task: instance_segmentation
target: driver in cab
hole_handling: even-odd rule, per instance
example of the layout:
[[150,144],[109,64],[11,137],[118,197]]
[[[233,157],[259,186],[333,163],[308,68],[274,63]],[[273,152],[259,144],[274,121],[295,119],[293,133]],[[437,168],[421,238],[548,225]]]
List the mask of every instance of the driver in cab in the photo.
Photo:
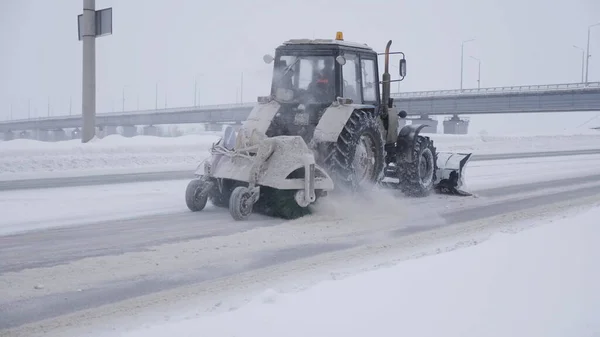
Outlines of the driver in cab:
[[324,66],[318,71],[315,77],[314,81],[310,86],[309,91],[315,99],[320,102],[328,101],[332,99],[331,97],[333,94],[335,81],[334,74],[334,62],[332,58],[325,58],[324,62]]

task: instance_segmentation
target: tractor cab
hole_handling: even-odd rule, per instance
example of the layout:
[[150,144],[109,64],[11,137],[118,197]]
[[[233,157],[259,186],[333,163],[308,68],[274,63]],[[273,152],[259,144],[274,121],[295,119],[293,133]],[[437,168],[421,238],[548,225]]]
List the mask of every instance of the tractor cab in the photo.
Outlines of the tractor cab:
[[266,63],[274,62],[274,67],[271,91],[271,97],[281,104],[307,104],[329,105],[340,97],[352,100],[352,103],[379,106],[380,89],[379,84],[377,53],[371,48],[365,44],[354,43],[344,41],[342,34],[338,33],[335,40],[329,39],[318,39],[314,40],[304,39],[289,40],[285,42],[276,49],[274,57],[267,55],[263,58]]

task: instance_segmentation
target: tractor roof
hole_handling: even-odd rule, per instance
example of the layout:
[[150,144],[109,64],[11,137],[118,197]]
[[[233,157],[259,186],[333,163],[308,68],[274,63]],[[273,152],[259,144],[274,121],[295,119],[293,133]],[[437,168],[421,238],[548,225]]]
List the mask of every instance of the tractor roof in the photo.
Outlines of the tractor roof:
[[282,44],[287,45],[328,45],[342,47],[358,48],[370,51],[374,50],[366,44],[363,44],[354,42],[350,42],[341,40],[327,39],[290,39]]

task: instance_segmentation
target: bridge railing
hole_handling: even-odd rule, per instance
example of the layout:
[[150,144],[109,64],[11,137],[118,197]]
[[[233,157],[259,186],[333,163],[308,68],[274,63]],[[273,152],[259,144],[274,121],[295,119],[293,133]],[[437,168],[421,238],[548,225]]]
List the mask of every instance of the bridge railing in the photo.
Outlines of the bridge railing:
[[520,92],[542,92],[568,90],[575,90],[596,89],[600,88],[600,82],[591,82],[587,83],[572,83],[560,84],[538,85],[511,86],[503,87],[495,87],[475,89],[456,89],[446,90],[424,91],[400,93],[392,93],[391,96],[395,98],[431,97],[440,96],[478,95],[502,94]]
[[[462,89],[443,90],[397,93],[392,93],[391,96],[395,98],[418,98],[469,95],[485,95],[502,94],[520,92],[539,92],[596,89],[600,89],[600,82],[592,82],[588,83],[573,83],[559,84],[495,87],[476,89]],[[195,111],[200,111],[223,110],[241,108],[252,108],[256,103],[250,102],[245,103],[237,103],[169,108],[119,112],[105,112],[97,113],[97,116],[108,117],[147,114],[162,114]],[[35,117],[27,119],[16,119],[0,121],[0,124],[5,124],[34,121],[39,122],[58,119],[81,118],[81,113],[74,115],[63,115],[44,117]]]
[[[221,110],[241,108],[249,108],[253,107],[255,103],[233,103],[229,104],[206,105],[198,106],[190,106],[186,107],[154,109],[129,111],[113,112],[102,112],[96,113],[96,116],[108,117],[117,116],[165,113],[173,113],[193,111],[204,111]],[[29,121],[41,121],[57,119],[77,118],[81,118],[81,114],[77,114],[73,115],[41,116],[22,119],[2,120],[0,123],[26,122]]]
[[236,108],[249,108],[253,107],[255,103],[233,103],[231,104],[226,104],[208,105],[173,108],[154,109],[131,111],[119,112],[99,113],[96,115],[109,116],[117,116],[131,114],[161,113],[173,113],[191,111],[221,110],[231,109]]

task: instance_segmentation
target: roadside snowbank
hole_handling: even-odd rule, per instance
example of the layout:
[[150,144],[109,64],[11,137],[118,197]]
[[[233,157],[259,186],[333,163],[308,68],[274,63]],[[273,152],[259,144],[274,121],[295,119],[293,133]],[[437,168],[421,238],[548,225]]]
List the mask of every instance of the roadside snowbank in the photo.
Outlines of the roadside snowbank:
[[218,138],[219,134],[204,134],[172,137],[139,136],[128,138],[117,135],[112,135],[102,139],[95,139],[87,144],[83,144],[78,140],[72,140],[55,143],[21,139],[0,143],[0,180],[26,179],[37,178],[102,174],[148,172],[178,170],[192,170],[198,165],[200,161],[208,156],[210,147]]
[[2,212],[0,219],[0,236],[4,235],[33,230],[84,224],[119,219],[125,219],[151,215],[184,212],[187,208],[182,198],[188,182],[184,180],[174,181],[146,182],[102,186],[70,187],[60,189],[58,193],[52,189],[22,190],[0,192],[0,208]]
[[[83,144],[78,140],[72,140],[54,143],[20,139],[0,143],[0,180],[7,180],[119,173],[134,173],[179,170],[193,171],[198,163],[209,155],[208,150],[213,142],[217,140],[221,133],[207,133],[200,135],[189,135],[178,137],[170,137],[138,136],[130,138],[114,135]],[[460,151],[481,154],[589,149],[600,148],[600,133],[588,133],[584,134],[574,134],[527,136],[449,135],[437,134],[429,135],[435,140],[437,148],[441,151]]]
[[136,330],[124,332],[113,329],[113,335],[130,337],[175,336],[302,336],[449,336],[597,336],[600,332],[600,321],[596,318],[600,308],[600,270],[596,267],[600,256],[600,247],[594,241],[600,234],[597,220],[600,216],[600,206],[578,215],[541,223],[536,228],[513,234],[498,234],[481,244],[445,253],[402,262],[391,268],[375,270],[339,280],[323,282],[305,291],[283,294],[270,290],[235,311],[180,320],[163,313],[168,323],[150,323]]

